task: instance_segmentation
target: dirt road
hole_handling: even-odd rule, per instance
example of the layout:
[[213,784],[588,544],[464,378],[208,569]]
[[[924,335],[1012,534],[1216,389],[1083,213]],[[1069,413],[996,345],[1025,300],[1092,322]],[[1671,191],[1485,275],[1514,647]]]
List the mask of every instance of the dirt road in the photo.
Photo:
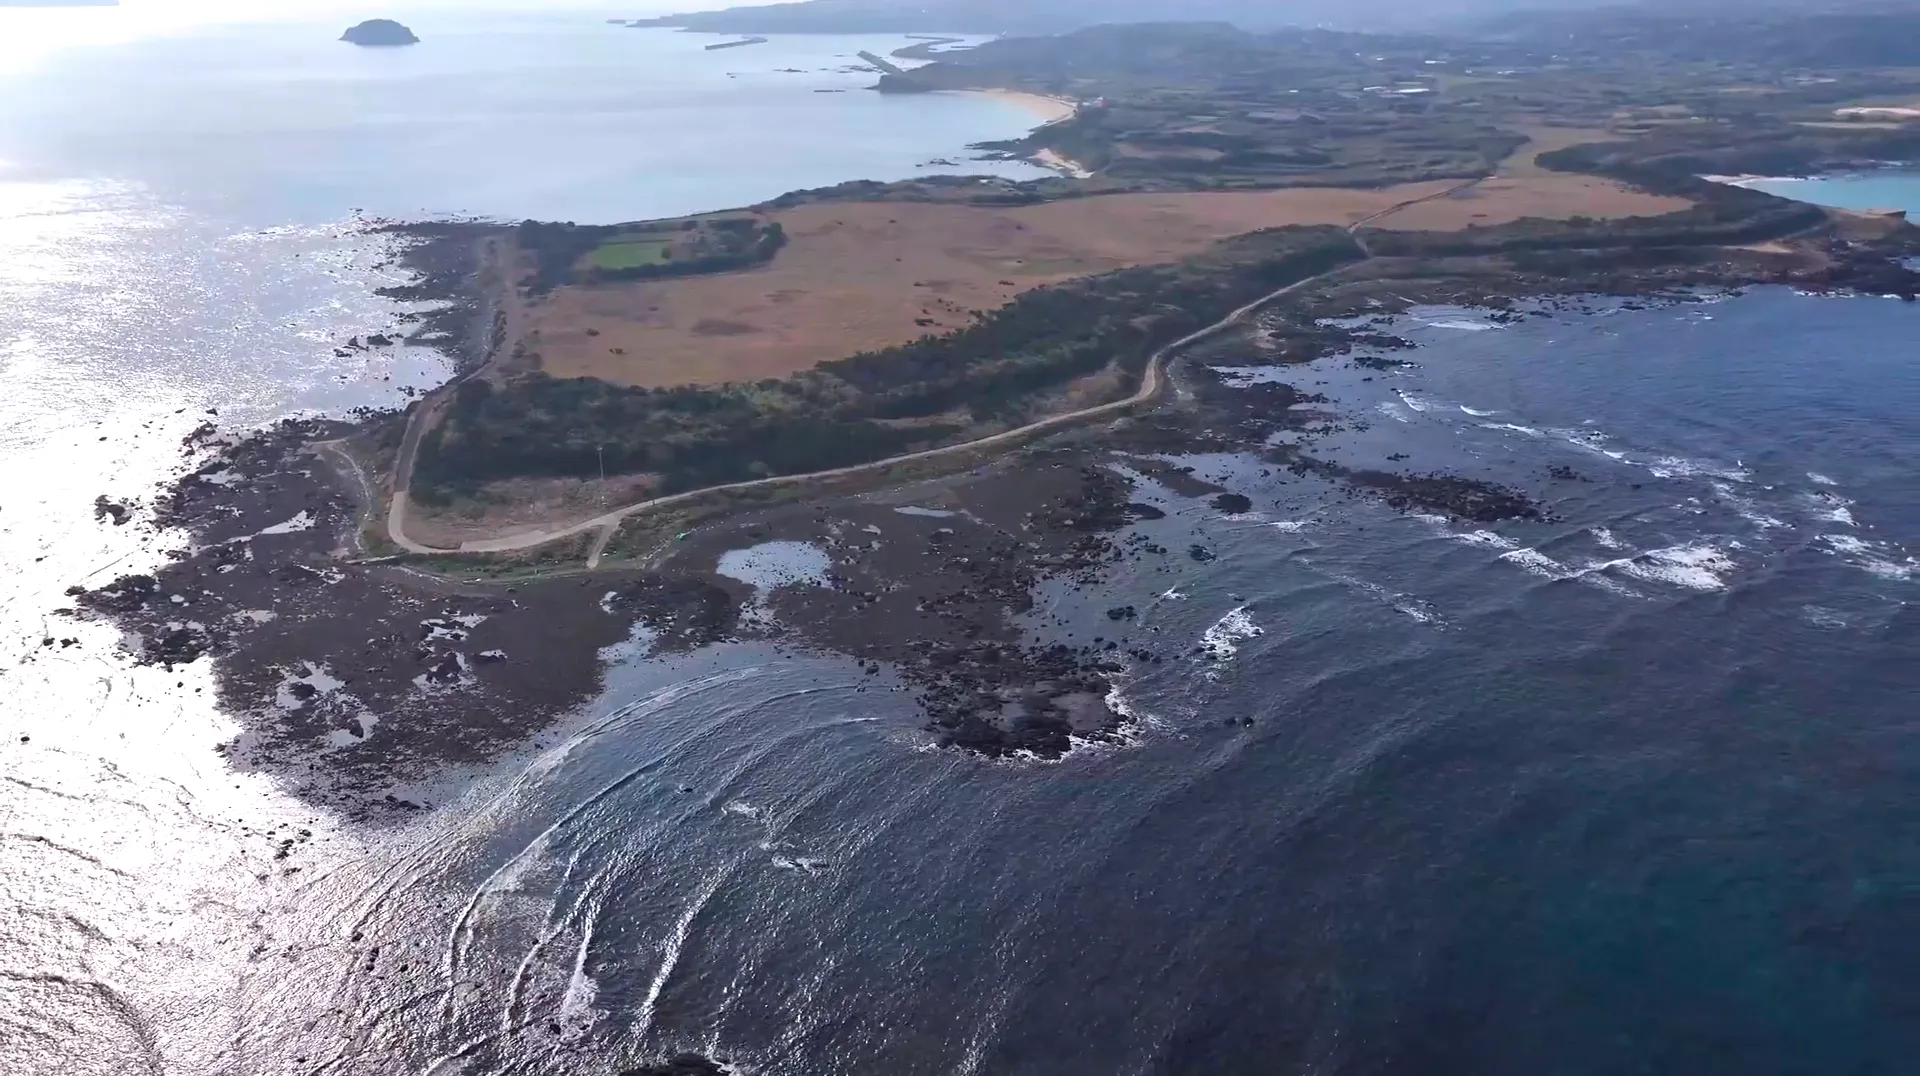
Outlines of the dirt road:
[[[626,518],[645,511],[667,507],[716,492],[776,487],[873,471],[906,462],[930,459],[1013,443],[1047,431],[1117,413],[1157,400],[1167,383],[1166,360],[1174,354],[1241,323],[1263,307],[1341,271],[1337,269],[1284,286],[1241,307],[1215,323],[1163,346],[1150,357],[1137,392],[1128,398],[1048,418],[979,439],[837,469],[726,484],[640,501],[570,525],[547,529],[532,529],[496,538],[465,541],[455,548],[437,548],[413,541],[404,534],[411,475],[420,442],[443,396],[440,390],[420,406],[410,422],[396,461],[394,489],[387,520],[388,537],[396,546],[415,554],[475,554],[516,552],[597,530],[604,532],[589,556],[588,567],[596,566],[607,538]],[[1415,204],[1452,195],[1482,182],[1479,178],[1395,206],[1354,223],[1349,228],[1366,256],[1371,257],[1360,230],[1374,222]]]

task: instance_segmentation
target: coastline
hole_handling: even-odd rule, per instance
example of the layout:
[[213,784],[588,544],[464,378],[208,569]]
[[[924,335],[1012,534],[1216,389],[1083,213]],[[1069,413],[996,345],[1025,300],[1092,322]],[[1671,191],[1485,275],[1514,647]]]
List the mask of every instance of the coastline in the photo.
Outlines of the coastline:
[[1044,166],[1055,170],[1073,179],[1083,180],[1092,178],[1095,173],[1073,160],[1049,148],[1040,150],[1032,155],[1031,159]]
[[955,92],[968,96],[981,97],[999,101],[1021,109],[1040,121],[1035,129],[1066,121],[1074,117],[1080,108],[1079,103],[1067,98],[1029,92],[1004,89],[968,89]]

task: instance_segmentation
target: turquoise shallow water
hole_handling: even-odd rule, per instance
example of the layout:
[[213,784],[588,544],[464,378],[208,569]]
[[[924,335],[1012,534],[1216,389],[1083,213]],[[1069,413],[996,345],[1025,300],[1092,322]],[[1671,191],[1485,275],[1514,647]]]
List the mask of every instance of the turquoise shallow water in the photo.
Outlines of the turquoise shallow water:
[[1809,178],[1773,179],[1751,182],[1752,187],[1786,197],[1842,208],[1860,210],[1903,209],[1920,214],[1920,171],[1889,170],[1889,171]]

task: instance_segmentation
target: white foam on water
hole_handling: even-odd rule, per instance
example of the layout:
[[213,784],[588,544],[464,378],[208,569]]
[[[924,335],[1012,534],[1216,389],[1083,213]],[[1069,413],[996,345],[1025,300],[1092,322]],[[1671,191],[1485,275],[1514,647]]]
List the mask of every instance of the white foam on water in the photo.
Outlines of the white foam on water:
[[1432,402],[1409,394],[1403,391],[1396,390],[1396,394],[1399,398],[1408,408],[1417,413],[1426,413],[1434,406]]
[[1589,533],[1593,536],[1597,543],[1604,548],[1614,550],[1626,548],[1610,529],[1602,527],[1590,528]]
[[1298,533],[1308,529],[1312,521],[1304,520],[1282,521],[1271,521],[1266,524],[1269,527],[1285,533]]
[[1817,606],[1804,606],[1801,611],[1802,619],[1817,627],[1830,630],[1844,629],[1851,626],[1851,622],[1844,616],[1830,609]]
[[609,590],[603,595],[598,604],[601,610],[608,615],[612,615],[616,612],[612,604],[618,598],[618,591]]
[[1608,435],[1598,430],[1582,429],[1567,429],[1555,428],[1547,432],[1578,448],[1601,455],[1617,462],[1629,462],[1629,456],[1627,452],[1606,448],[1610,439]]
[[1443,625],[1444,621],[1436,611],[1429,607],[1418,604],[1412,601],[1399,601],[1391,605],[1395,610],[1413,619],[1417,622],[1430,625]]
[[1651,461],[1647,466],[1648,470],[1657,477],[1666,478],[1701,477],[1716,478],[1731,482],[1746,483],[1752,479],[1752,473],[1739,465],[1729,465],[1674,456],[1664,456]]
[[1728,577],[1739,567],[1723,549],[1705,542],[1695,542],[1647,552],[1625,560],[1612,562],[1602,567],[1614,568],[1641,581],[1660,583],[1703,592],[1725,591]]
[[293,518],[284,522],[262,529],[256,535],[273,535],[293,533],[312,529],[316,524],[317,520],[310,511],[303,510]]
[[1501,555],[1500,560],[1514,564],[1534,574],[1551,579],[1562,579],[1571,578],[1574,573],[1561,563],[1532,548],[1519,548]]
[[1464,405],[1460,405],[1459,410],[1470,416],[1480,418],[1493,417],[1501,412],[1492,410],[1478,410]]
[[[960,514],[950,510],[933,509],[915,506],[902,506],[892,509],[898,514],[910,516],[932,518],[951,518]],[[874,533],[878,533],[878,529],[872,529]]]
[[1752,500],[1741,496],[1729,485],[1723,481],[1713,481],[1711,485],[1719,499],[1748,522],[1762,530],[1781,529],[1788,527],[1787,523],[1762,511]]
[[1502,325],[1493,322],[1459,319],[1433,320],[1427,320],[1421,319],[1420,324],[1433,328],[1469,332],[1481,332],[1502,329]]
[[1479,428],[1500,431],[1512,432],[1535,438],[1545,436],[1540,430],[1522,425],[1507,423],[1482,423]]
[[1816,518],[1822,521],[1835,523],[1851,527],[1858,527],[1858,523],[1850,510],[1855,502],[1836,494],[1824,492],[1817,492],[1811,495],[1811,499]]
[[1343,574],[1334,574],[1332,578],[1348,586],[1370,595],[1396,611],[1420,623],[1444,628],[1447,624],[1436,608],[1430,603],[1410,595],[1393,591],[1383,586]]
[[1240,643],[1248,639],[1265,635],[1265,630],[1253,621],[1243,605],[1232,610],[1203,633],[1201,643],[1210,658],[1217,662],[1230,661],[1238,652]]
[[1817,485],[1829,487],[1833,487],[1839,485],[1836,481],[1830,477],[1816,472],[1808,472],[1806,477]]
[[824,872],[832,861],[821,857],[789,857],[781,855],[774,855],[771,860],[773,866],[803,874],[812,875]]
[[243,476],[234,470],[228,469],[223,469],[196,475],[201,481],[220,486],[229,486],[237,484],[243,481]]
[[1467,533],[1456,533],[1449,535],[1455,540],[1465,544],[1504,550],[1516,550],[1516,543],[1509,539],[1492,531],[1481,530]]
[[559,1003],[557,1017],[562,1029],[562,1042],[569,1042],[582,1038],[599,1019],[600,1015],[595,1006],[599,991],[597,984],[585,968],[593,935],[592,922],[589,921],[583,933],[570,974],[568,984]]
[[1393,401],[1384,401],[1376,406],[1375,410],[1379,413],[1398,422],[1410,423],[1411,419],[1400,404]]
[[1830,554],[1845,557],[1850,565],[1877,577],[1893,581],[1910,581],[1920,574],[1920,561],[1912,557],[1906,557],[1886,544],[1867,541],[1852,535],[1824,534],[1818,539],[1827,546]]

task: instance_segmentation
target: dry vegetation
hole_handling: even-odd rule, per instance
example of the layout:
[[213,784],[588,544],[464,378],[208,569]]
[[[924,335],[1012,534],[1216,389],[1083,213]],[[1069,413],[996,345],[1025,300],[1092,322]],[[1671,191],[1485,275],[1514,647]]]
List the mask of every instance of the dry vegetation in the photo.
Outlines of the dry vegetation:
[[[563,287],[529,309],[522,349],[553,377],[589,377],[643,387],[746,382],[785,376],[823,362],[952,330],[1032,289],[1076,277],[1190,257],[1223,238],[1267,228],[1313,224],[1348,224],[1452,185],[1436,182],[1377,189],[1294,188],[1268,191],[1108,195],[1013,208],[911,203],[814,204],[774,213],[790,241],[769,266],[747,271],[675,279]],[[1632,192],[1603,179],[1558,174],[1490,181],[1484,193],[1444,199],[1406,209],[1380,222],[1386,227],[1441,231],[1524,219],[1650,215],[1685,207],[1684,201]]]

